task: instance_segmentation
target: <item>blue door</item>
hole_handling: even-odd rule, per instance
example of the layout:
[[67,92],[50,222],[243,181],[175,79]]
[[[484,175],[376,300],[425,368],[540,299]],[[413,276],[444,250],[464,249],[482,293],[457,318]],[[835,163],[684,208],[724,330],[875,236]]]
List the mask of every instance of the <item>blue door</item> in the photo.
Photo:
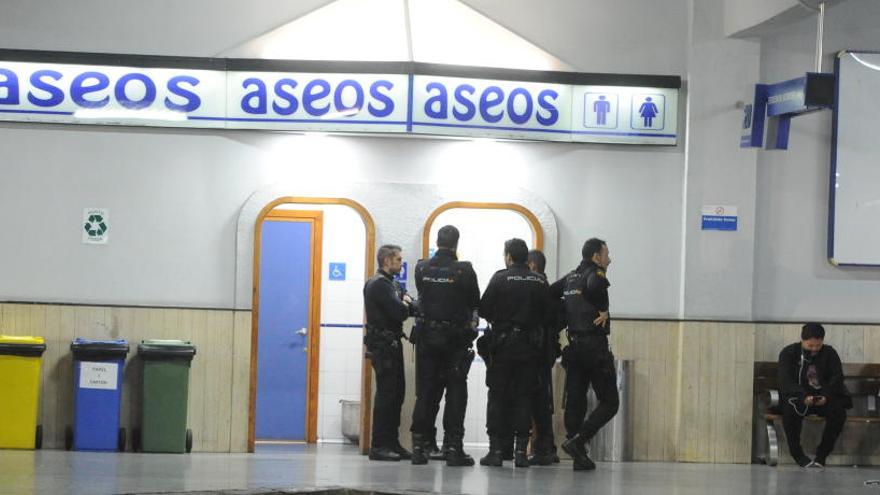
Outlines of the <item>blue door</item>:
[[309,221],[284,221],[267,219],[262,225],[260,265],[260,294],[258,318],[257,391],[255,417],[255,440],[306,441],[306,425],[309,311],[310,305],[310,283],[312,272],[312,237],[313,223]]

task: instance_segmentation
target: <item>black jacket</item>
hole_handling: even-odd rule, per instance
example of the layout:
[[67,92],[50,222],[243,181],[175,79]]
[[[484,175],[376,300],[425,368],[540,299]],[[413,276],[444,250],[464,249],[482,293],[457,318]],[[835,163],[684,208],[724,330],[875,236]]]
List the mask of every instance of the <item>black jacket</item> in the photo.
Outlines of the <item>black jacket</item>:
[[367,325],[402,334],[402,324],[410,314],[409,307],[401,300],[404,293],[391,275],[379,270],[365,285],[363,291]]
[[551,297],[555,299],[563,299],[565,308],[567,324],[570,333],[595,333],[607,335],[610,331],[610,317],[603,327],[596,327],[592,322],[598,317],[600,312],[609,311],[609,303],[608,288],[610,284],[603,269],[591,261],[585,259],[577,268],[550,286]]
[[480,297],[476,274],[470,263],[458,261],[453,250],[440,247],[432,258],[418,261],[414,274],[419,300],[419,307],[423,318],[428,320],[453,322],[462,324],[471,320],[473,311],[478,307]]
[[[803,351],[800,341],[784,347],[779,355],[779,360],[777,384],[780,390],[780,394],[783,400],[794,397],[800,401],[807,396],[818,396],[835,397],[843,400],[845,407],[852,407],[850,395],[845,385],[841,361],[837,352],[829,345],[824,345],[816,355]],[[817,389],[810,385],[807,375],[810,367],[815,365],[819,388]]]
[[512,265],[506,269],[496,272],[490,281],[480,301],[479,315],[494,325],[501,326],[517,327],[527,330],[540,330],[548,320],[547,314],[550,304],[548,284],[543,276],[533,272],[524,263]]

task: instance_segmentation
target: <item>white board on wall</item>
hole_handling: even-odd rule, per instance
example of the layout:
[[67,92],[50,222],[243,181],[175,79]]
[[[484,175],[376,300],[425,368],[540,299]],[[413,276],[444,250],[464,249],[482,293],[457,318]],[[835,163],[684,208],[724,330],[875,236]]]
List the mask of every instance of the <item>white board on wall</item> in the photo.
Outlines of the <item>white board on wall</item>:
[[877,138],[880,127],[880,53],[858,52],[841,52],[836,60],[836,102],[834,110],[834,118],[830,190],[828,256],[832,263],[839,266],[880,266],[880,142]]

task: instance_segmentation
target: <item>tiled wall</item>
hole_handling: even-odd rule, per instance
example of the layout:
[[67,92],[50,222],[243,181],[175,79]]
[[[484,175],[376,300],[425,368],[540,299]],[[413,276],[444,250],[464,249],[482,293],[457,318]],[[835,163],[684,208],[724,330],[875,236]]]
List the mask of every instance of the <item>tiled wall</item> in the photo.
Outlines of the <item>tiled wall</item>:
[[[531,225],[521,214],[511,210],[481,209],[469,209],[457,208],[445,211],[437,217],[431,227],[430,239],[431,249],[435,247],[437,230],[446,225],[454,225],[460,230],[460,238],[458,249],[459,260],[472,262],[482,294],[493,274],[504,267],[503,249],[505,241],[515,237],[525,240],[531,250],[534,246],[534,235]],[[486,426],[487,389],[485,383],[486,365],[478,355],[471,368],[468,379],[469,399],[465,423],[465,443],[484,445],[489,443]],[[442,405],[437,420],[438,438],[442,438]],[[480,321],[480,328],[486,328],[485,320]]]
[[[296,210],[323,210],[323,220],[321,323],[319,371],[318,441],[343,442],[341,426],[341,400],[360,400],[362,345],[363,301],[362,291],[365,280],[365,229],[363,221],[356,211],[346,206],[337,205],[285,204],[281,208]],[[330,280],[330,263],[345,263],[346,270],[345,280]]]

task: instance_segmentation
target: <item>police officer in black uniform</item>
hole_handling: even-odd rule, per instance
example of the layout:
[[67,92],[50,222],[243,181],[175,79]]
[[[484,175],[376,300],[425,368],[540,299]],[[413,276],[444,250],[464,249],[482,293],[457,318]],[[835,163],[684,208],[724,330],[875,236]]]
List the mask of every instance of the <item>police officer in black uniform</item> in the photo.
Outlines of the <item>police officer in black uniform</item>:
[[531,399],[538,385],[537,362],[542,339],[542,330],[549,304],[549,288],[545,279],[529,269],[527,265],[528,249],[524,240],[514,238],[505,242],[504,253],[506,268],[495,273],[481,298],[479,315],[491,323],[491,329],[480,340],[481,353],[488,356],[486,382],[489,389],[487,416],[487,430],[490,437],[490,452],[480,460],[481,465],[502,466],[502,443],[505,435],[511,428],[515,436],[514,459],[515,467],[529,467],[529,462],[526,454],[531,424]]
[[399,444],[400,414],[405,392],[404,366],[401,339],[404,335],[401,324],[414,313],[415,303],[410,296],[403,291],[393,276],[400,272],[402,263],[401,248],[395,245],[382,245],[377,254],[377,260],[380,267],[376,274],[366,283],[363,291],[367,324],[364,342],[376,376],[377,385],[373,413],[372,441],[369,456],[370,460],[393,461],[410,458],[410,453]]
[[[574,459],[574,470],[593,470],[596,466],[587,453],[586,445],[599,429],[614,417],[619,407],[619,399],[613,355],[608,342],[610,327],[608,289],[610,285],[606,275],[610,260],[607,244],[600,239],[592,238],[586,241],[582,249],[582,260],[578,267],[551,286],[551,297],[563,297],[567,316],[569,345],[563,350],[563,364],[566,369],[566,396],[564,420],[568,438],[561,447]],[[586,394],[591,383],[599,404],[584,421],[587,406]]]
[[474,460],[463,451],[464,419],[467,403],[467,375],[474,357],[472,343],[476,335],[476,313],[480,296],[476,275],[470,263],[457,261],[456,251],[460,232],[453,226],[448,225],[438,230],[437,251],[432,258],[418,261],[414,274],[420,302],[421,319],[415,327],[412,340],[416,346],[416,399],[411,430],[413,438],[412,464],[425,464],[433,441],[435,419],[444,388],[446,393],[446,404],[443,420],[447,466],[473,466]]
[[[559,462],[553,428],[554,403],[553,398],[552,371],[561,352],[559,340],[559,334],[565,323],[564,307],[560,298],[551,298],[548,304],[540,350],[537,360],[538,372],[538,386],[532,400],[532,416],[536,433],[532,446],[533,455],[529,459],[530,465],[548,465]],[[547,280],[545,272],[546,258],[541,250],[531,250],[528,254],[527,264],[532,271]]]

